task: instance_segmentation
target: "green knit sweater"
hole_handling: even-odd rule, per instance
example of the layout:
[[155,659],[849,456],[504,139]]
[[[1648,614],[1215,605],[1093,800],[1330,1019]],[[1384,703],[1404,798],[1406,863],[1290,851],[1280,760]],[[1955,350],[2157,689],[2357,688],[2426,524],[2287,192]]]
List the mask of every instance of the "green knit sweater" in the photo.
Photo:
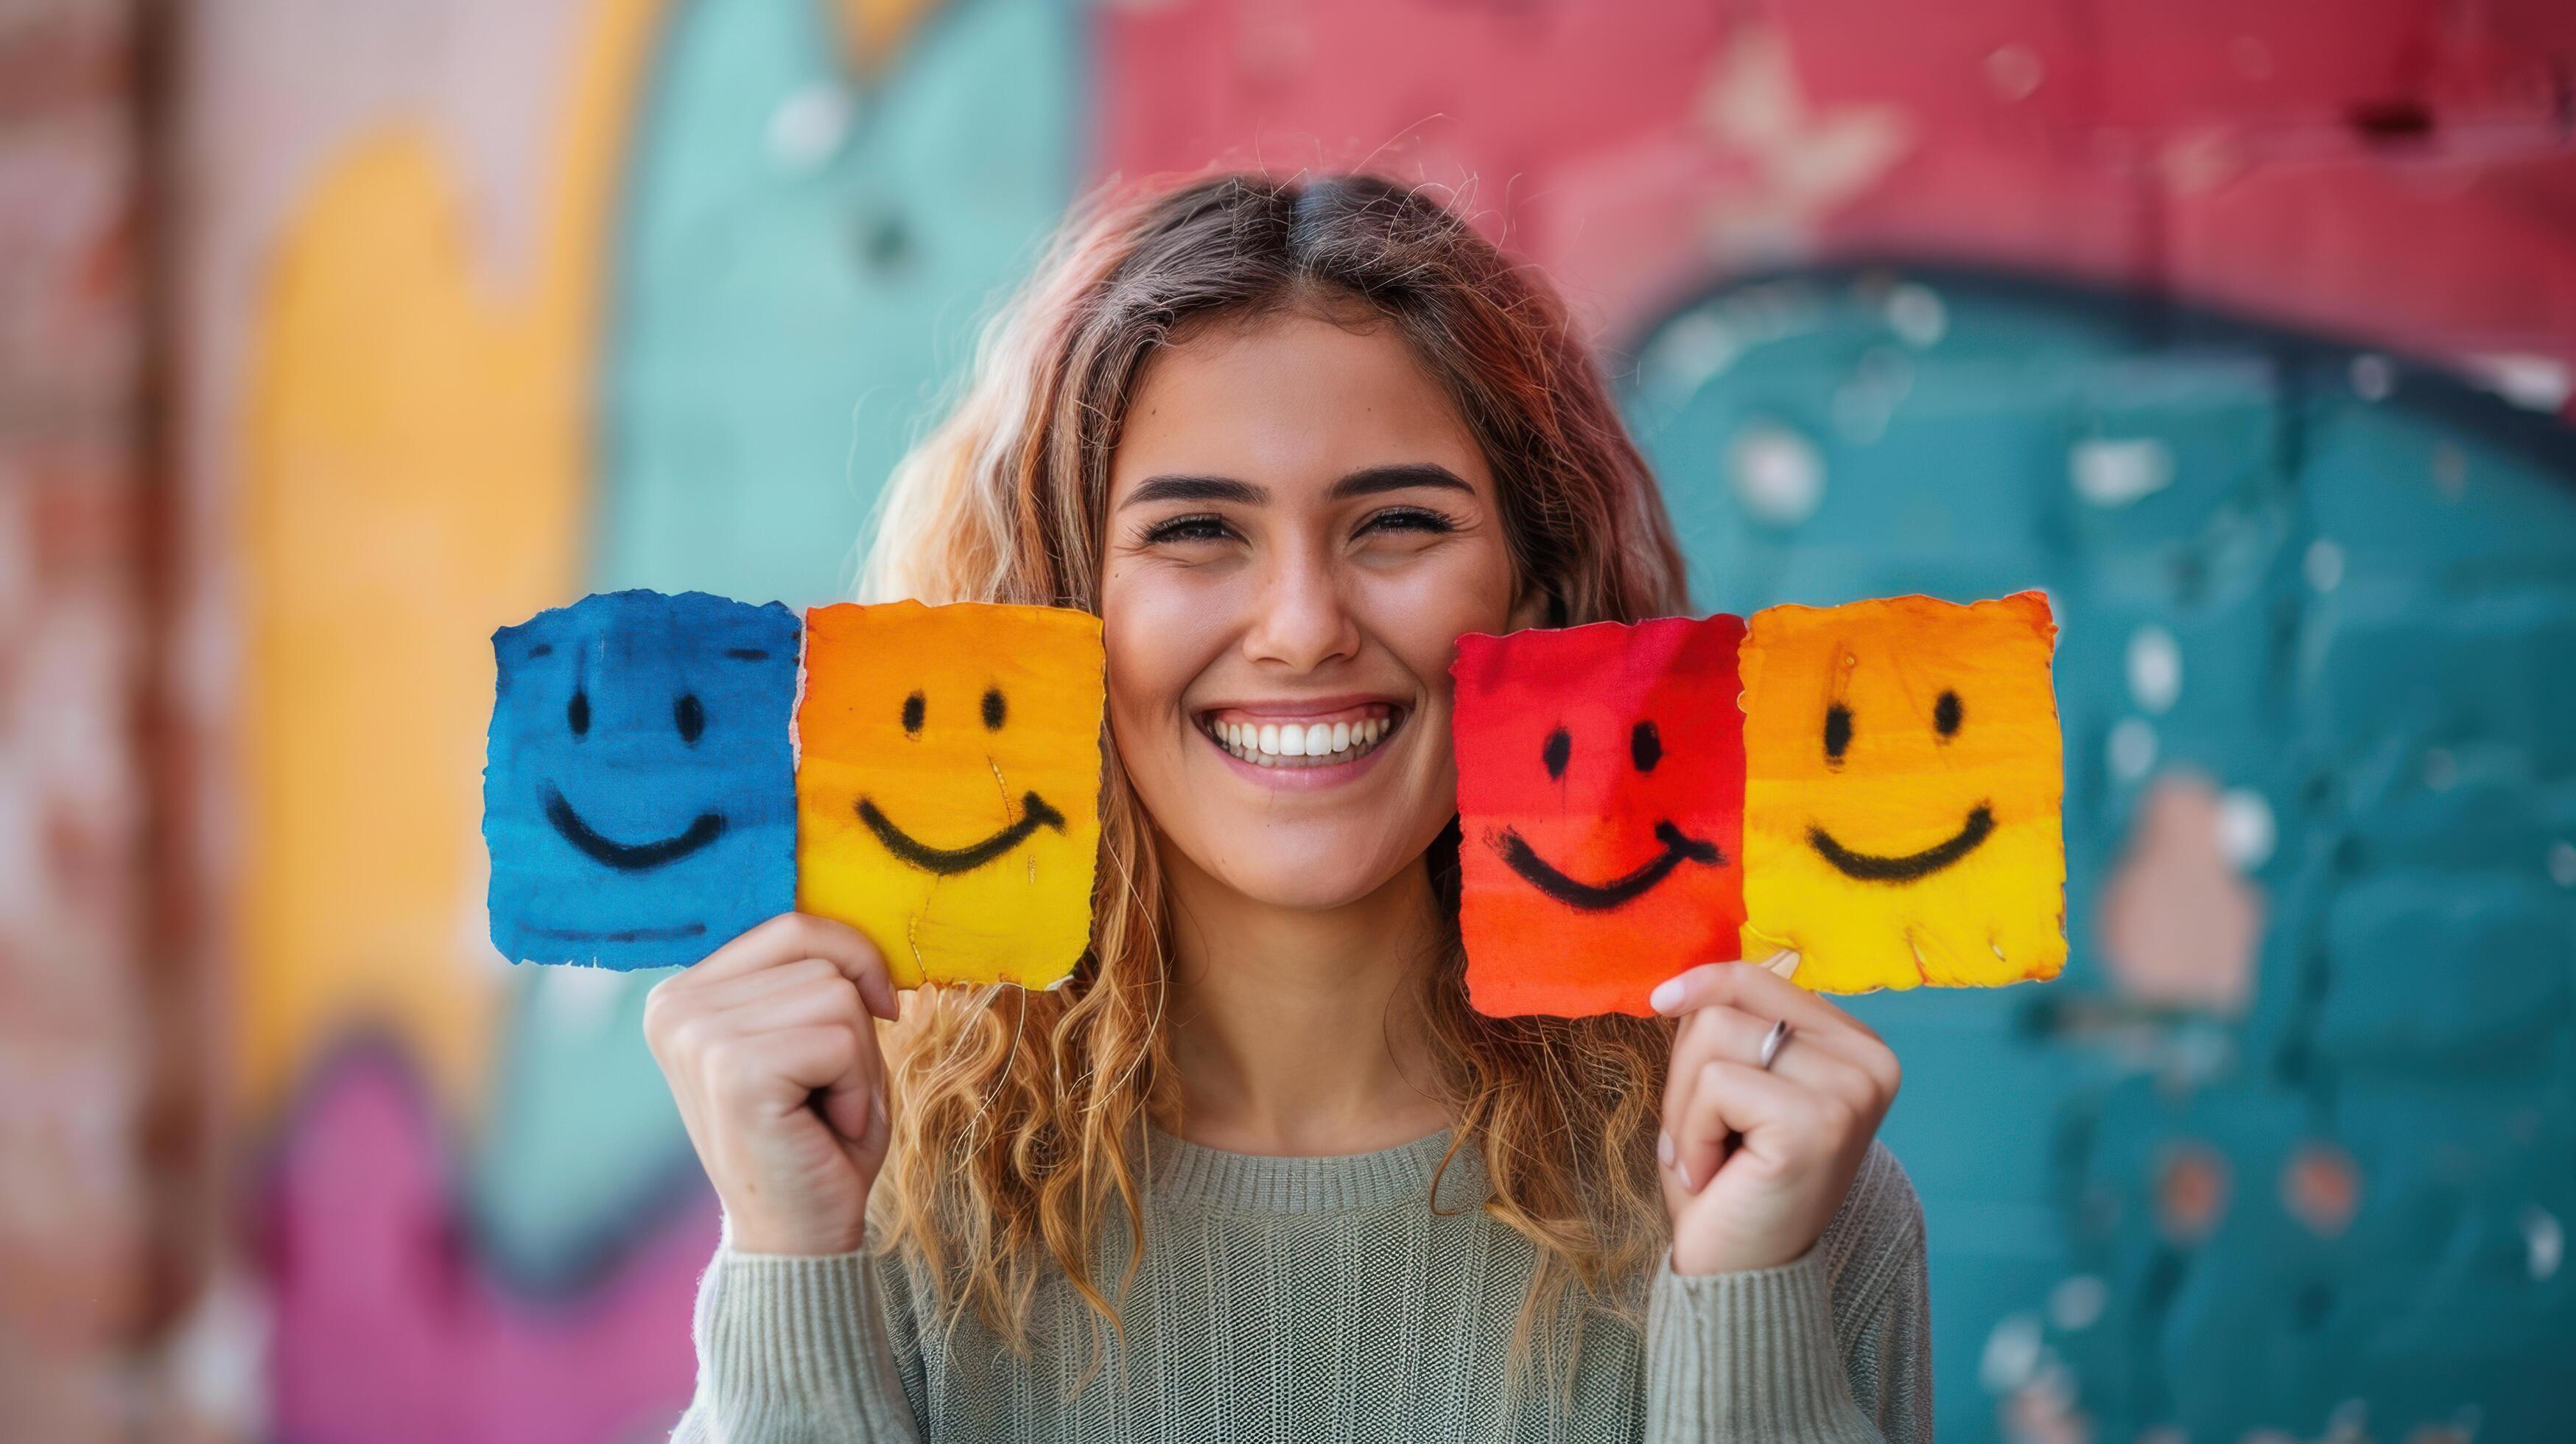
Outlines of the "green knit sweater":
[[1505,1387],[1504,1368],[1534,1253],[1522,1237],[1478,1211],[1486,1179],[1470,1149],[1449,1165],[1434,1212],[1430,1183],[1450,1140],[1445,1132],[1396,1149],[1341,1158],[1269,1158],[1218,1151],[1155,1133],[1144,1259],[1122,1315],[1124,1340],[1110,1341],[1061,1278],[1039,1293],[1031,1353],[1008,1352],[970,1316],[944,1326],[919,1268],[871,1251],[811,1259],[717,1251],[696,1309],[698,1393],[673,1438],[692,1444],[821,1441],[1388,1441],[1929,1441],[1933,1432],[1921,1208],[1899,1164],[1877,1145],[1818,1245],[1799,1261],[1772,1269],[1694,1278],[1656,1270],[1644,1332],[1597,1319],[1587,1328],[1568,1389]]

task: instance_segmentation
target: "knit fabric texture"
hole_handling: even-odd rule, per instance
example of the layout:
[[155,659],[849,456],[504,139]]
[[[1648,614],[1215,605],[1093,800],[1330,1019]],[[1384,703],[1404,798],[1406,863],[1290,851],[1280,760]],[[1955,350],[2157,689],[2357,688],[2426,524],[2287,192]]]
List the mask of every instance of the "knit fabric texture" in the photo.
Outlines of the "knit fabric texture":
[[[1584,1328],[1569,1384],[1506,1388],[1505,1369],[1535,1251],[1516,1233],[1481,1212],[1486,1176],[1469,1148],[1432,1184],[1451,1135],[1346,1158],[1268,1158],[1209,1149],[1155,1132],[1143,1261],[1114,1339],[1061,1277],[1039,1292],[1029,1353],[1013,1354],[971,1316],[945,1320],[920,1269],[873,1249],[830,1257],[754,1256],[719,1247],[695,1309],[698,1392],[673,1437],[684,1444],[994,1441],[1491,1441],[1561,1444],[1757,1440],[1809,1444],[1932,1439],[1928,1306],[1920,1203],[1895,1157],[1876,1144],[1820,1242],[1800,1260],[1773,1269],[1691,1278],[1660,1265],[1648,1287],[1645,1331],[1595,1315]],[[1123,1240],[1097,1244],[1095,1278],[1116,1279]]]

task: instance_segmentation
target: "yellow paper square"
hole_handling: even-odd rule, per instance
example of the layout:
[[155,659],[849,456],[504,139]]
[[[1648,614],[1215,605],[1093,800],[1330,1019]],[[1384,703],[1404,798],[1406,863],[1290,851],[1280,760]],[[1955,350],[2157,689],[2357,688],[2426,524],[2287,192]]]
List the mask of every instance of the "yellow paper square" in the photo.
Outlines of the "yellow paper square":
[[1776,606],[1753,615],[1742,654],[1746,760],[1744,957],[1757,959],[1786,946],[1802,954],[1797,982],[1821,991],[2000,984],[2055,976],[2065,960],[2061,736],[2050,676],[2054,626],[2042,595],[2031,593],[1963,606],[1914,595],[1827,608]]
[[851,923],[879,945],[897,985],[1002,982],[1046,988],[1067,978],[1089,944],[1102,764],[1104,665],[1099,619],[1066,609],[975,604],[936,607],[900,602],[815,608],[807,616],[804,692],[797,710],[798,904],[801,910]]

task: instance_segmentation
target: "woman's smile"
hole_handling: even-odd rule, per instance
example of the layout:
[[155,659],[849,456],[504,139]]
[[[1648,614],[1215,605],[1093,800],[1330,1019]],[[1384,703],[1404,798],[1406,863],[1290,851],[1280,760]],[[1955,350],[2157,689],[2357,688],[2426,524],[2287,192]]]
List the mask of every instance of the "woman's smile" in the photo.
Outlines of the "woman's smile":
[[1396,737],[1411,709],[1393,701],[1328,698],[1230,704],[1201,711],[1196,718],[1198,730],[1240,774],[1262,785],[1277,787],[1331,787],[1357,778]]

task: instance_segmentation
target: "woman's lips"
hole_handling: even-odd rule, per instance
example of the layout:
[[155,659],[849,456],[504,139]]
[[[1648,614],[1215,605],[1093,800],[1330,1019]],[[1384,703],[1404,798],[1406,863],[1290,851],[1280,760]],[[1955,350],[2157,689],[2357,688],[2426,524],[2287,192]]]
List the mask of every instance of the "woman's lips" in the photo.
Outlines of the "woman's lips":
[[1231,757],[1259,768],[1302,770],[1336,767],[1360,760],[1381,747],[1401,726],[1405,710],[1391,703],[1368,702],[1321,711],[1256,707],[1223,707],[1200,715],[1200,731]]

